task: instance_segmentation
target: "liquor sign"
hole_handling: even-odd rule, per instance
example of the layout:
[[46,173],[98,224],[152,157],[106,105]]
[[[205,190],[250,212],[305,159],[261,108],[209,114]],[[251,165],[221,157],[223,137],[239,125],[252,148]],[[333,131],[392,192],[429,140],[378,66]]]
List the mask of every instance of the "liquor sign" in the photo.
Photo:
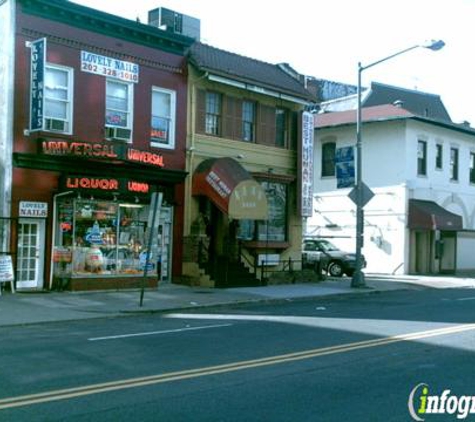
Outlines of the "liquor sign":
[[48,214],[48,204],[44,202],[20,201],[19,206],[19,217],[47,218]]
[[91,191],[114,192],[130,193],[135,195],[140,194],[147,194],[151,192],[151,187],[148,183],[120,178],[97,177],[89,176],[78,176],[70,175],[61,179],[61,187],[66,190],[84,190]]
[[30,85],[31,89],[30,98],[30,123],[29,128],[30,132],[38,131],[43,129],[44,97],[44,84],[45,72],[46,50],[46,38],[43,38],[30,43],[31,57],[30,61],[31,69],[31,80]]
[[313,178],[314,156],[314,118],[312,114],[308,112],[302,112],[301,133],[301,183],[301,217],[311,217],[313,213]]
[[81,70],[85,72],[91,73],[130,82],[138,83],[139,79],[139,65],[129,62],[85,51],[81,51]]

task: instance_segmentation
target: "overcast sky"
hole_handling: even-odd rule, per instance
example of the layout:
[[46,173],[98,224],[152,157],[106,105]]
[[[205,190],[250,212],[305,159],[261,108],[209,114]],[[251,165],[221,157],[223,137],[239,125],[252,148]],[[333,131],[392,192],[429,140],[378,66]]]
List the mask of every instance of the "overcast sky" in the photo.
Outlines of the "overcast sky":
[[268,0],[242,0],[236,1],[212,0],[74,0],[78,3],[134,20],[138,17],[143,23],[147,23],[147,12],[161,6],[201,19],[201,41],[216,47],[271,63],[287,62],[301,73],[317,77],[357,85],[357,63],[369,64],[397,52],[430,39],[442,39],[447,44],[442,50],[435,52],[421,48],[387,61],[363,72],[363,85],[367,86],[374,81],[422,91],[440,95],[454,122],[470,121],[475,128],[475,108],[473,104],[475,61],[471,55],[473,35],[473,19],[475,15],[475,0],[294,0],[290,1]]

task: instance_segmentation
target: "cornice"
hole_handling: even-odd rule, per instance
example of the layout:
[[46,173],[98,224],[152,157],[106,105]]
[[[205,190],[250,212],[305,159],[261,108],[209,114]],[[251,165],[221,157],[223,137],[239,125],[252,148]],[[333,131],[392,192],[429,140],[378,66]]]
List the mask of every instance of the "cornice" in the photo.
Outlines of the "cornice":
[[181,35],[169,33],[154,27],[99,11],[64,0],[19,0],[23,13],[32,15],[59,22],[93,32],[121,39],[168,52],[180,55],[185,55],[186,51],[193,43],[194,39]]

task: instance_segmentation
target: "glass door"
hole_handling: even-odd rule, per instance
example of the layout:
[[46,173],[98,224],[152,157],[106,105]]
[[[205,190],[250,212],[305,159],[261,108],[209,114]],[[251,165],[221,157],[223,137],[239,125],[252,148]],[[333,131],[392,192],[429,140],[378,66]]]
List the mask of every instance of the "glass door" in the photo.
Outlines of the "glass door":
[[41,289],[43,284],[45,239],[45,220],[41,219],[20,219],[18,229],[17,265],[16,278],[16,285],[18,289]]

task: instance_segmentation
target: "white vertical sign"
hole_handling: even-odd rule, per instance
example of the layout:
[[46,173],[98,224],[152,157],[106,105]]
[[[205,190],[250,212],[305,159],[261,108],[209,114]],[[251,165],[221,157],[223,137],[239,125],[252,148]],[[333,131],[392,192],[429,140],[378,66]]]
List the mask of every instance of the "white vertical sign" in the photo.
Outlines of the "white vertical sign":
[[302,122],[301,133],[302,133],[301,146],[301,217],[311,217],[313,212],[313,184],[314,152],[314,115],[308,112],[303,112],[302,117]]

